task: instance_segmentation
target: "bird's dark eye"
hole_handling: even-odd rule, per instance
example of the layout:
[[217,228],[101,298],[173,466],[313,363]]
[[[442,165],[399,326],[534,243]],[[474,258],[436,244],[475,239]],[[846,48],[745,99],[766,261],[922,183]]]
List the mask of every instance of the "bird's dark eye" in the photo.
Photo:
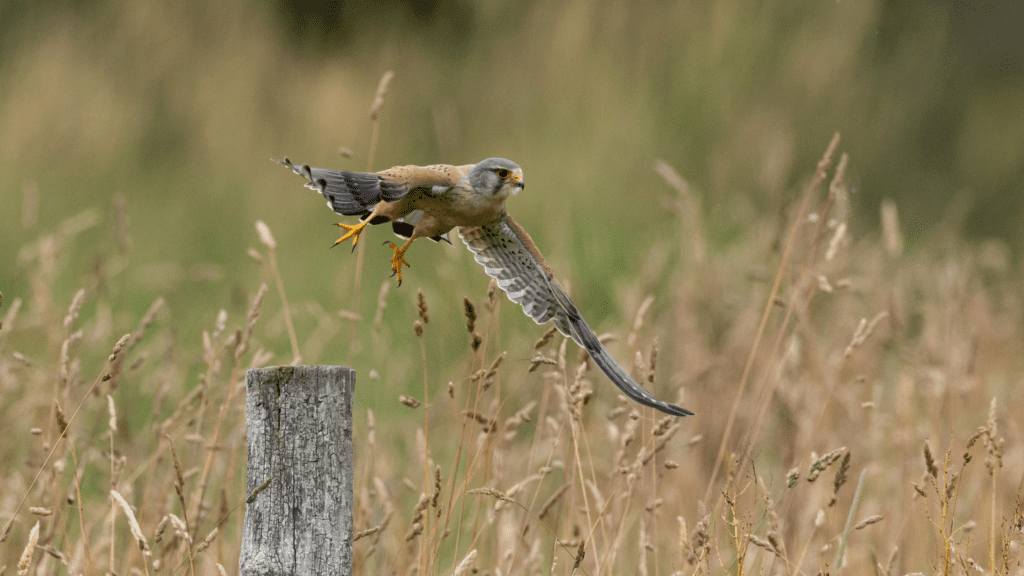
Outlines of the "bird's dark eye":
[[502,168],[498,168],[494,170],[496,174],[500,178],[504,179],[508,177],[510,173],[511,172],[507,169]]

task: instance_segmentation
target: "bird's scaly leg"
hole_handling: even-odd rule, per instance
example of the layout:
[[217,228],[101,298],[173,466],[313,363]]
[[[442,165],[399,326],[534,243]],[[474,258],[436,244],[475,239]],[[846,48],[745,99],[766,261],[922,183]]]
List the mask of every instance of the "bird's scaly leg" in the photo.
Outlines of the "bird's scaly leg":
[[411,265],[405,260],[404,255],[413,242],[414,238],[410,238],[405,244],[400,247],[392,242],[386,242],[387,245],[394,250],[394,253],[391,260],[393,275],[397,274],[398,285],[400,286],[402,282],[402,265],[411,267]]
[[358,224],[354,225],[349,225],[342,223],[337,223],[337,226],[347,231],[343,236],[336,241],[332,247],[352,238],[352,251],[354,251],[358,243],[359,236],[363,231],[374,219],[382,208],[386,203],[380,201],[368,215],[364,216]]
[[342,223],[337,223],[337,226],[346,230],[347,232],[332,245],[332,247],[344,242],[350,238],[353,240],[352,247],[353,252],[358,242],[359,236],[368,224],[370,219],[368,218],[355,225],[349,225]]

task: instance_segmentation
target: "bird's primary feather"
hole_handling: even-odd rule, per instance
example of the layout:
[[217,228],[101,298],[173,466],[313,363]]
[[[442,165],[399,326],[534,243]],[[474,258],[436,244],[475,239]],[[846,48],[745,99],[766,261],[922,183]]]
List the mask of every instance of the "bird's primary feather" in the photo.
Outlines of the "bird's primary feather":
[[484,266],[485,273],[497,280],[497,284],[507,295],[510,300],[522,306],[525,313],[540,325],[551,319],[562,334],[574,338],[567,316],[559,306],[550,286],[550,277],[512,227],[510,217],[506,215],[503,220],[492,225],[459,229],[460,236],[475,256],[475,260]]
[[474,254],[477,262],[483,265],[486,273],[497,280],[499,288],[505,291],[510,300],[521,305],[525,313],[540,324],[552,320],[559,331],[569,337],[586,350],[597,365],[618,388],[633,401],[676,416],[694,415],[690,410],[662,401],[635,382],[610,355],[587,324],[568,296],[554,278],[549,267],[530,237],[510,216],[506,215],[502,221],[486,226],[460,229],[460,236]]
[[381,201],[396,201],[409,192],[409,188],[398,182],[385,180],[381,175],[372,173],[363,173],[311,167],[307,165],[294,165],[286,157],[281,163],[308,180],[305,186],[323,195],[331,209],[342,215],[364,216],[369,214],[375,204]]
[[[330,208],[338,214],[358,217],[365,219],[379,202],[394,202],[400,200],[413,190],[422,190],[428,194],[453,187],[469,167],[441,165],[427,166],[400,166],[376,173],[364,173],[312,167],[308,165],[295,165],[286,158],[279,162],[307,180],[306,187],[318,192],[326,199]],[[419,215],[411,215],[395,221],[380,216],[370,221],[373,225],[391,222],[396,235],[407,238],[411,235],[415,222]],[[431,236],[431,240],[450,242],[446,235]]]

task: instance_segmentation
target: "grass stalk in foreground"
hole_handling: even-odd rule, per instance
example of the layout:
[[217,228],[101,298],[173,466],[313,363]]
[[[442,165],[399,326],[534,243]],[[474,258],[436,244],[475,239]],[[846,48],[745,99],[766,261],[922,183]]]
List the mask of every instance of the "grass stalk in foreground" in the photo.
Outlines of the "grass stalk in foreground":
[[268,226],[262,220],[256,220],[256,227],[260,240],[267,248],[267,262],[275,282],[282,305],[282,310],[292,352],[292,360],[290,365],[295,366],[300,364],[302,360],[290,307],[286,296],[284,284],[276,259],[276,242]]
[[841,569],[850,533],[854,525],[854,521],[859,505],[864,486],[867,470],[865,469],[861,472],[850,508],[835,559],[834,566],[837,572]]
[[[382,75],[369,112],[371,123],[371,138],[368,151],[366,172],[372,172],[379,135],[379,113],[383,106],[389,83],[394,76],[394,72],[389,70]],[[364,263],[365,242],[355,245],[357,256],[353,277],[353,289],[351,305],[351,310],[358,315],[359,309],[362,275]],[[349,341],[349,352],[348,363],[351,367],[354,357],[360,321],[358,317],[351,322]]]
[[716,459],[702,501],[709,502],[716,479],[730,439],[731,433],[748,380],[772,309],[788,265],[797,233],[802,227],[805,214],[811,198],[826,176],[826,171],[838,146],[840,137],[837,132],[833,137],[817,167],[814,178],[806,188],[800,204],[796,212],[778,268],[772,288],[768,296],[742,375],[739,380]]

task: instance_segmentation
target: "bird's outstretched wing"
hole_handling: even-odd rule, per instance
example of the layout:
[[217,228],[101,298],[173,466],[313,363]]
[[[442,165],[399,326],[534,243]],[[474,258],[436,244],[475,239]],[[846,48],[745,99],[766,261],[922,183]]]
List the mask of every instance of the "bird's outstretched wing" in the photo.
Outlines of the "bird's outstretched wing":
[[499,287],[506,292],[510,300],[521,305],[525,313],[540,324],[551,320],[562,334],[570,337],[586,350],[594,361],[617,387],[628,397],[636,402],[676,416],[693,415],[689,410],[661,401],[634,381],[610,355],[584,320],[565,292],[554,278],[550,268],[528,234],[507,214],[502,221],[490,225],[459,229],[460,236],[475,256],[476,261],[484,266],[485,272],[496,279]]
[[472,166],[433,165],[429,166],[400,166],[374,173],[363,173],[311,167],[307,165],[294,165],[286,157],[281,163],[308,180],[305,186],[320,193],[327,199],[330,208],[339,214],[363,216],[369,215],[376,204],[382,201],[391,202],[399,200],[411,191],[417,189],[433,192],[438,188],[445,189],[455,186]]

